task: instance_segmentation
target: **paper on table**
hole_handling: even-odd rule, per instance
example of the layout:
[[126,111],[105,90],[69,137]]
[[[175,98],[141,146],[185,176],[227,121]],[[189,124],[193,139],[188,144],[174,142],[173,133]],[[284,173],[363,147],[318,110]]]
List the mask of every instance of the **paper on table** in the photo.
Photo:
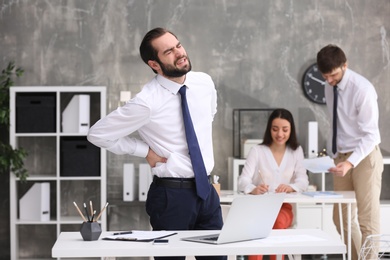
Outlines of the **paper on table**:
[[324,156],[326,157],[321,157],[310,159],[304,159],[303,162],[303,166],[309,171],[313,173],[321,173],[328,172],[328,169],[334,167],[335,167],[334,161],[328,156]]
[[168,231],[132,231],[132,233],[130,234],[116,235],[107,236],[102,239],[109,240],[114,240],[133,241],[143,241],[145,242],[152,241],[155,239],[162,238],[170,236],[177,234],[176,232]]
[[343,195],[339,193],[337,193],[333,191],[314,191],[310,192],[303,192],[302,194],[313,197],[318,198],[328,198],[330,197],[335,198],[339,198],[343,197]]

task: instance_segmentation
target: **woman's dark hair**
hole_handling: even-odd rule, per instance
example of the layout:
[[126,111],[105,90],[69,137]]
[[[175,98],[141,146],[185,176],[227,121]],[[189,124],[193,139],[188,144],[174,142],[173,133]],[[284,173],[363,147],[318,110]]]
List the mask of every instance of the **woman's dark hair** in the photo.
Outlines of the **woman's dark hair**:
[[[151,30],[145,35],[143,39],[139,48],[141,58],[147,65],[149,60],[158,60],[158,56],[157,50],[154,49],[151,42],[156,39],[167,33],[169,33],[173,35],[173,36],[177,38],[176,35],[166,29],[157,27]],[[156,71],[152,69],[154,73],[158,73]]]
[[290,111],[289,111],[285,109],[281,108],[279,109],[275,109],[271,114],[268,119],[267,125],[262,144],[269,146],[271,145],[273,141],[271,133],[272,123],[274,119],[279,118],[287,120],[290,124],[291,128],[290,136],[286,143],[286,145],[290,147],[291,149],[295,150],[297,149],[299,145],[296,134],[295,126],[293,117]]
[[324,74],[332,72],[335,69],[341,67],[345,64],[347,60],[345,54],[342,49],[335,45],[329,44],[321,49],[317,54],[317,65],[320,72]]

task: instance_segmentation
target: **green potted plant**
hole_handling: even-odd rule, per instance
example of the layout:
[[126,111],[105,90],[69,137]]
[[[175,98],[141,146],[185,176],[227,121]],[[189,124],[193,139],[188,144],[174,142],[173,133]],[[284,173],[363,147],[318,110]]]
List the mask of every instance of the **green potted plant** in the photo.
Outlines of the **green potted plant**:
[[10,87],[14,84],[13,78],[18,78],[23,75],[24,70],[20,68],[15,66],[14,62],[11,61],[6,68],[2,70],[0,77],[0,128],[1,132],[0,145],[0,173],[5,174],[9,174],[9,171],[13,172],[21,181],[26,181],[28,175],[27,171],[24,167],[24,159],[27,155],[27,151],[22,148],[14,148],[9,144],[9,140],[10,112],[9,103],[10,95],[9,91]]

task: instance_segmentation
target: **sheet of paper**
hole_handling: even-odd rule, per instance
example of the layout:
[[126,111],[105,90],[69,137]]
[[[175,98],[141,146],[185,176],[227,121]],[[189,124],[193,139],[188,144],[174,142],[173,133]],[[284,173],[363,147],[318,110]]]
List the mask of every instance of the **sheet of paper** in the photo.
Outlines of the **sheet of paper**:
[[328,172],[328,169],[334,167],[335,167],[334,161],[328,156],[324,156],[326,157],[321,157],[309,159],[304,159],[303,162],[303,166],[309,171],[313,173],[321,173]]
[[175,232],[169,231],[139,231],[135,230],[131,234],[113,235],[104,237],[104,239],[113,240],[118,240],[139,241],[150,241],[154,239],[161,238],[169,236],[176,234]]

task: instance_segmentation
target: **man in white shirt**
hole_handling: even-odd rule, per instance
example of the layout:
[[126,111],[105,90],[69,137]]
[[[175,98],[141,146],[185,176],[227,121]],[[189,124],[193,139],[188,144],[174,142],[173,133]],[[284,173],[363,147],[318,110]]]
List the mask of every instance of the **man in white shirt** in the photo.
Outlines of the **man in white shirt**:
[[[325,94],[327,106],[329,112],[332,131],[332,148],[336,167],[330,168],[329,172],[333,173],[334,191],[345,191],[350,190],[355,191],[357,203],[357,212],[355,205],[352,210],[352,258],[357,260],[360,249],[367,236],[380,233],[380,203],[381,181],[383,169],[383,160],[379,145],[381,141],[378,124],[379,116],[377,99],[378,97],[374,87],[367,79],[348,68],[345,53],[336,45],[327,45],[320,50],[317,55],[317,65],[325,80]],[[334,222],[340,232],[338,207],[334,207],[333,216]],[[344,228],[345,233],[347,226],[346,222],[347,212],[343,206]],[[374,252],[368,259],[378,259]]]
[[[222,217],[219,197],[212,185],[207,180],[214,166],[212,131],[212,123],[217,107],[217,98],[215,86],[210,76],[204,73],[191,71],[191,63],[184,48],[173,33],[161,28],[155,28],[146,34],[140,46],[140,53],[143,60],[157,75],[144,86],[141,92],[123,106],[118,108],[92,126],[88,134],[88,140],[94,144],[117,154],[127,154],[146,158],[152,169],[153,181],[149,189],[146,204],[146,210],[150,217],[150,222],[154,230],[213,230],[222,228]],[[204,179],[207,192],[205,196],[198,195],[195,183],[195,175],[187,143],[185,127],[183,121],[181,92],[178,91],[184,86],[186,90],[187,103],[204,164]],[[197,257],[197,259],[227,259],[224,256]],[[129,135],[137,130],[141,139],[132,138]],[[184,259],[184,257],[174,257],[168,259]]]

